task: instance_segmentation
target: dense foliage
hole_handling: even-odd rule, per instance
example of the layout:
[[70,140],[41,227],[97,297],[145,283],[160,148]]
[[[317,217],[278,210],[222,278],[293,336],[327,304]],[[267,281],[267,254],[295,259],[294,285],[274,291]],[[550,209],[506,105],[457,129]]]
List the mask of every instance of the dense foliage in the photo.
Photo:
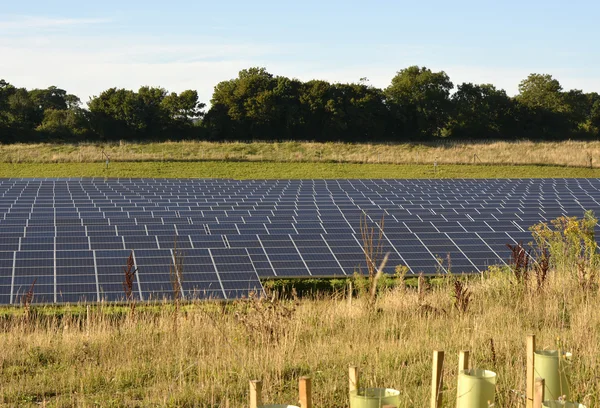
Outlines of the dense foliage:
[[30,90],[18,88],[0,79],[0,142],[63,140],[132,140],[197,139],[218,140],[299,140],[364,142],[379,141],[429,140],[437,138],[472,139],[501,139],[534,138],[553,139],[594,138],[600,136],[600,95],[577,90],[563,91],[559,81],[549,75],[531,74],[519,84],[519,94],[513,97],[489,84],[464,83],[455,87],[445,72],[434,72],[424,67],[412,66],[398,72],[386,89],[371,87],[365,77],[357,83],[344,84],[315,80],[305,82],[271,74],[263,68],[241,70],[237,78],[221,82],[215,86],[210,109],[204,113],[205,104],[198,101],[197,91],[187,90],[180,93],[169,93],[162,88],[142,87],[137,92],[113,87],[90,99],[85,109],[78,98],[57,87]]

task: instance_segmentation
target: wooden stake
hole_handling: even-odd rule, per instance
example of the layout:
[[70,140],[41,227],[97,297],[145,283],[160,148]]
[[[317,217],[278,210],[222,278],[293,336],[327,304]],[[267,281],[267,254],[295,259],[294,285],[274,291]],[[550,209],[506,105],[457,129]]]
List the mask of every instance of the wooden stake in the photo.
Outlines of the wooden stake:
[[352,304],[353,292],[353,286],[352,281],[350,281],[348,282],[347,293],[347,302],[348,306],[351,306]]
[[535,335],[530,333],[527,337],[526,375],[526,408],[533,408],[533,400],[535,381],[534,361],[535,345]]
[[544,402],[545,384],[545,380],[542,378],[536,378],[535,381],[535,390],[533,398],[533,408],[542,408],[543,400]]
[[88,337],[90,333],[90,305],[87,305],[86,308],[86,333]]
[[299,381],[299,392],[300,408],[312,408],[312,394],[311,377],[301,377]]
[[250,408],[257,408],[262,405],[262,382],[259,380],[250,380]]
[[470,352],[468,350],[464,350],[459,352],[459,364],[458,368],[459,372],[463,370],[467,370],[469,365],[469,356]]
[[[459,356],[458,373],[460,376],[461,371],[466,370],[468,369],[469,363],[469,356],[470,352],[466,350],[459,352]],[[458,407],[460,395],[457,388],[457,405]]]
[[444,351],[434,351],[433,354],[432,379],[431,406],[431,408],[441,408],[443,396],[441,392],[443,384],[443,371]]
[[352,392],[359,389],[359,375],[358,368],[355,366],[350,366],[349,369],[349,392]]

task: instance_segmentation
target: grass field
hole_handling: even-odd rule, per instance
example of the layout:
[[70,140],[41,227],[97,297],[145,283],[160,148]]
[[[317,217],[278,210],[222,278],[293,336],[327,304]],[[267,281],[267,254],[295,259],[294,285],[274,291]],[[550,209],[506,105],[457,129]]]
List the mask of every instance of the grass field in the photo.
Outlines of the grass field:
[[243,143],[189,142],[142,143],[91,143],[69,144],[22,144],[0,145],[0,163],[60,163],[64,162],[85,163],[104,161],[103,151],[110,155],[112,161],[224,161],[317,162],[412,164],[431,165],[435,162],[442,164],[474,164],[519,165],[531,164],[584,167],[600,163],[600,141],[585,142],[581,141],[547,142],[517,141],[513,142],[497,141],[476,142],[468,141],[442,141],[427,143],[365,144],[297,142],[268,143],[264,142]]
[[172,306],[139,308],[133,315],[127,308],[94,307],[88,318],[83,307],[46,308],[37,311],[37,317],[24,318],[22,309],[11,309],[0,321],[0,403],[7,407],[22,406],[69,407],[76,406],[129,407],[167,406],[176,407],[224,407],[227,399],[230,407],[246,407],[248,379],[263,379],[266,402],[297,403],[297,378],[307,374],[313,378],[313,394],[315,407],[347,408],[347,367],[352,364],[361,367],[363,385],[395,387],[401,391],[401,407],[428,407],[430,392],[432,350],[446,350],[443,389],[444,407],[455,406],[457,353],[465,349],[471,350],[472,365],[498,372],[496,407],[524,407],[525,373],[525,338],[528,333],[536,333],[539,348],[564,348],[573,352],[572,397],[592,408],[599,405],[600,358],[598,351],[600,316],[598,291],[583,292],[574,282],[555,276],[547,287],[539,292],[529,292],[506,274],[489,276],[469,282],[472,299],[465,314],[453,308],[453,287],[450,280],[420,294],[414,289],[397,288],[382,292],[374,307],[367,307],[365,298],[359,296],[350,306],[342,294],[322,298],[281,301],[257,300],[226,305],[211,304],[189,305],[177,315]]
[[295,179],[330,178],[517,178],[540,177],[568,178],[579,177],[600,177],[600,169],[569,167],[525,165],[519,166],[483,165],[438,165],[435,173],[432,165],[357,164],[353,163],[288,163],[260,162],[225,162],[205,161],[203,162],[112,162],[107,170],[104,163],[0,163],[0,177],[110,177],[133,178],[137,177],[148,178],[224,178],[245,179],[252,178],[259,179],[290,178]]

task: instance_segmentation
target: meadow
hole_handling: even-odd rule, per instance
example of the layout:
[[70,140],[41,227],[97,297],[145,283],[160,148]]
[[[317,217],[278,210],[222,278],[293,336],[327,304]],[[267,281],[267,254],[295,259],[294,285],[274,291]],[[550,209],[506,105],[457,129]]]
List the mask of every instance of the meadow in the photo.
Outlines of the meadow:
[[[242,143],[191,142],[84,144],[13,144],[0,146],[0,177],[184,177],[233,178],[237,179],[310,178],[457,178],[599,177],[600,169],[595,167],[594,158],[600,161],[600,142],[569,141],[565,142],[538,142],[522,141],[477,143],[441,142],[426,144],[407,143],[399,144],[362,144],[295,142],[268,143],[264,142]],[[110,158],[107,168],[106,155]]]
[[523,140],[519,141],[442,141],[426,143],[367,143],[363,144],[341,143],[290,142],[222,142],[188,141],[155,143],[149,142],[137,143],[133,142],[54,144],[10,144],[0,145],[0,163],[81,163],[104,162],[106,153],[115,162],[180,161],[228,161],[316,163],[323,162],[377,164],[411,164],[432,166],[434,162],[441,164],[524,165],[591,167],[600,162],[600,141],[571,141],[549,142]]

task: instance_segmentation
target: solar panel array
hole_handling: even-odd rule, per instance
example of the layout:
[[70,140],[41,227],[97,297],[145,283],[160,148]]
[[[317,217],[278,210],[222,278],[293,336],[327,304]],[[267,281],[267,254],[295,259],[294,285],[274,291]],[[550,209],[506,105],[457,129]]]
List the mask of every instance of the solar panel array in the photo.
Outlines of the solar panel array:
[[365,214],[369,225],[382,228],[383,251],[391,254],[385,272],[393,273],[397,265],[407,265],[410,274],[473,273],[507,261],[510,252],[505,244],[531,241],[530,226],[540,221],[548,221],[562,215],[582,215],[584,210],[597,208],[600,197],[600,179],[434,180],[242,180],[216,179],[0,179],[0,304],[17,304],[36,278],[35,301],[46,303],[90,301],[117,301],[123,299],[123,267],[132,252],[137,271],[134,288],[136,298],[144,301],[172,296],[171,274],[177,254],[183,259],[182,293],[188,299],[232,299],[263,290],[259,278],[278,277],[339,277],[367,271],[361,235],[361,217]]

